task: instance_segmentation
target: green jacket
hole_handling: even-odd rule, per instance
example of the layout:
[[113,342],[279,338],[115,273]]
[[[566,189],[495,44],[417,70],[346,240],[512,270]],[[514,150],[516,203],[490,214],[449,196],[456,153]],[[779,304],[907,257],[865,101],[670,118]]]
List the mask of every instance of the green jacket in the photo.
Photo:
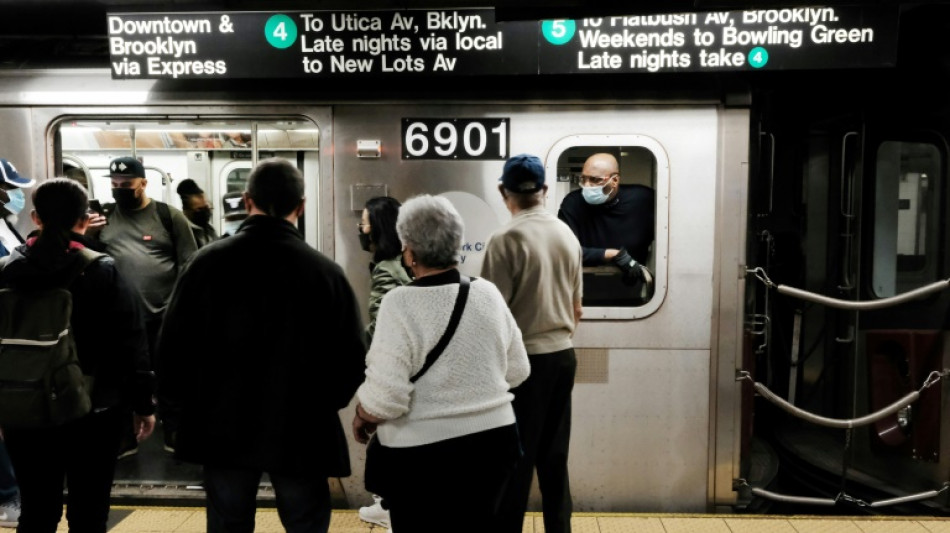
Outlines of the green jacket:
[[371,274],[372,282],[368,308],[369,320],[365,328],[368,346],[372,340],[375,329],[376,317],[382,300],[386,293],[396,287],[410,283],[412,279],[407,271],[402,265],[401,256],[397,255],[396,257],[371,265]]

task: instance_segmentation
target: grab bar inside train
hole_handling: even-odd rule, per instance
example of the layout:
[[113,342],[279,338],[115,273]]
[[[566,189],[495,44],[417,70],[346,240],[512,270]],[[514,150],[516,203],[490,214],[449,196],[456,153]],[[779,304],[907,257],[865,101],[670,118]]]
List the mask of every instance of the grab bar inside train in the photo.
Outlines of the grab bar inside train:
[[807,301],[824,305],[835,308],[850,310],[869,310],[885,308],[895,306],[945,290],[950,286],[950,279],[939,281],[890,297],[867,301],[859,301],[843,300],[788,286],[774,283],[769,278],[764,269],[758,267],[747,269],[747,274],[752,274],[769,288],[773,288],[780,293]]

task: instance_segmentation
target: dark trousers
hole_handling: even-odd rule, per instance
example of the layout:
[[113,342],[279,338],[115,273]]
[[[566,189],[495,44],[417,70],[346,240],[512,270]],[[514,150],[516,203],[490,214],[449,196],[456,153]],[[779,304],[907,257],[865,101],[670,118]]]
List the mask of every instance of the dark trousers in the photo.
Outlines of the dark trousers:
[[17,496],[18,492],[17,483],[14,474],[13,468],[8,454],[2,441],[0,441],[0,503],[5,503],[14,500]]
[[393,469],[392,494],[383,495],[389,508],[392,527],[396,532],[423,533],[445,531],[472,533],[492,532],[496,519],[499,498],[521,453],[515,424],[430,444],[406,448],[391,448],[390,458],[396,459]]
[[[90,414],[78,420],[57,427],[45,429],[8,429],[4,431],[7,446],[19,484],[21,499],[21,512],[17,533],[55,533],[66,503],[66,514],[70,533],[105,533],[110,509],[110,498],[119,443],[124,420],[132,415],[122,409],[109,409]],[[64,480],[69,495],[64,497]]]
[[529,355],[531,373],[528,379],[512,391],[515,397],[513,404],[524,455],[509,483],[501,504],[500,514],[501,524],[497,531],[505,533],[521,533],[531,486],[533,472],[536,468],[541,495],[545,533],[569,533],[571,529],[570,519],[573,510],[568,473],[568,459],[571,424],[571,398],[577,364],[574,349],[569,349],[553,353]]
[[[263,471],[255,469],[204,466],[205,489],[207,498],[207,533],[250,533],[254,532],[257,503],[257,494]],[[324,533],[328,532],[331,515],[331,505],[328,479],[319,477],[301,477],[268,473],[275,492],[278,515],[286,533]]]

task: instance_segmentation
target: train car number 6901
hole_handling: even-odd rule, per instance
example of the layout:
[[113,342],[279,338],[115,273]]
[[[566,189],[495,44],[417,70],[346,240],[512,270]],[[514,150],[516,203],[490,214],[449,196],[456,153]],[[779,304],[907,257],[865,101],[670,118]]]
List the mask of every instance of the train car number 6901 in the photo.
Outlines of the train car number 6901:
[[506,160],[509,156],[509,118],[452,118],[448,119],[428,118],[402,118],[402,159],[474,160]]

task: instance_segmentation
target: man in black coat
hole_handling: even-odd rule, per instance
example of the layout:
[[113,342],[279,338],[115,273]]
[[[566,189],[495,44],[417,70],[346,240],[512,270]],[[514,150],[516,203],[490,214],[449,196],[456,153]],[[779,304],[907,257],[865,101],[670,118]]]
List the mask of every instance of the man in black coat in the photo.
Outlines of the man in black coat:
[[306,243],[295,225],[304,211],[304,181],[299,171],[287,160],[271,159],[261,162],[250,174],[244,198],[249,216],[233,236],[206,245],[191,258],[173,291],[159,339],[159,405],[177,426],[175,454],[179,459],[204,465],[208,532],[253,531],[258,487],[263,472],[267,472],[277,495],[277,507],[285,530],[292,533],[327,532],[332,511],[327,478],[351,475],[348,446],[337,410],[347,406],[364,376],[365,354],[360,311],[352,288],[338,265]]

